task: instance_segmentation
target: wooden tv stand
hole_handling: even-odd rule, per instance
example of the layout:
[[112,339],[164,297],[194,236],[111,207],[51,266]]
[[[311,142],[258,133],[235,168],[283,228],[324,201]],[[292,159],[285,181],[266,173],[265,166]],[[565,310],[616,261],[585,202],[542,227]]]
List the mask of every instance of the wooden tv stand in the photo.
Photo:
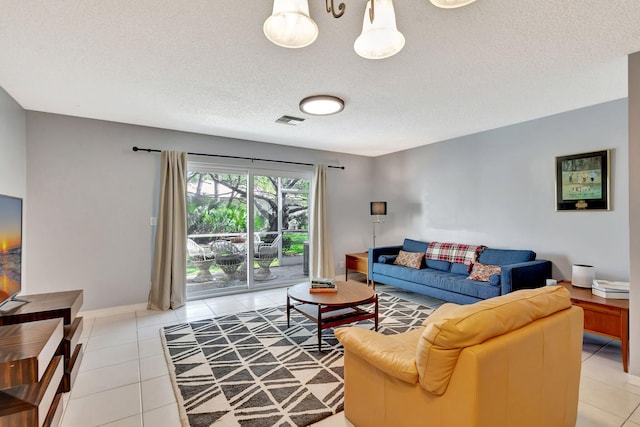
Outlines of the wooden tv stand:
[[82,344],[78,343],[82,330],[82,317],[76,317],[83,303],[83,290],[19,296],[20,300],[28,302],[15,308],[0,312],[0,374],[3,378],[0,382],[0,426],[57,426],[60,422],[62,413],[61,394],[71,390],[80,366],[82,355]]

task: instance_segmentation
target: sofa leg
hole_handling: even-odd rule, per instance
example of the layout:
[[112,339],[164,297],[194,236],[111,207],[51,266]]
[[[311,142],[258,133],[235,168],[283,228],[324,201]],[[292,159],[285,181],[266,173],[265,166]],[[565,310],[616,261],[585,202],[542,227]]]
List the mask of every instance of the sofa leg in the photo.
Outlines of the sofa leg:
[[375,283],[372,279],[370,282],[372,287],[372,290],[375,291]]

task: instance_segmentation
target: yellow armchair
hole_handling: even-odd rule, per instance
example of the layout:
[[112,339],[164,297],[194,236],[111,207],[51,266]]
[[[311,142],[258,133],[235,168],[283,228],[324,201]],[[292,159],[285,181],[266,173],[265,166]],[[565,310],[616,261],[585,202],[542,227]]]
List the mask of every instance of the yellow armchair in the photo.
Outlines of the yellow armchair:
[[568,292],[563,287],[556,286],[520,291],[468,305],[445,304],[425,320],[422,327],[402,334],[386,335],[358,327],[339,328],[334,332],[345,348],[345,416],[357,427],[433,427],[574,427],[576,422],[581,361],[583,313],[581,308],[571,306]]

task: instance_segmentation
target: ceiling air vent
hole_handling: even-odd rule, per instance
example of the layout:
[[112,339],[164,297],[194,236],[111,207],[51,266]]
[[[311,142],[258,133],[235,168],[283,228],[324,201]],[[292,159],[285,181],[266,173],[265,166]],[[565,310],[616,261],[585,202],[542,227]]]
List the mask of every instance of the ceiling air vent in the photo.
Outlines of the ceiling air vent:
[[276,123],[284,124],[288,125],[295,126],[303,122],[306,119],[292,116],[291,116],[286,115],[282,116],[276,120]]

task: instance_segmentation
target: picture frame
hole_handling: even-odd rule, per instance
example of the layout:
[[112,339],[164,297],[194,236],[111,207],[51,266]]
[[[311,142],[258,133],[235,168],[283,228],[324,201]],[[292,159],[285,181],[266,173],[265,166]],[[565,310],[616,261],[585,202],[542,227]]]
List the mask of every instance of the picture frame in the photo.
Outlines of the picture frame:
[[596,151],[556,157],[556,211],[603,210],[610,210],[610,175],[609,150]]

